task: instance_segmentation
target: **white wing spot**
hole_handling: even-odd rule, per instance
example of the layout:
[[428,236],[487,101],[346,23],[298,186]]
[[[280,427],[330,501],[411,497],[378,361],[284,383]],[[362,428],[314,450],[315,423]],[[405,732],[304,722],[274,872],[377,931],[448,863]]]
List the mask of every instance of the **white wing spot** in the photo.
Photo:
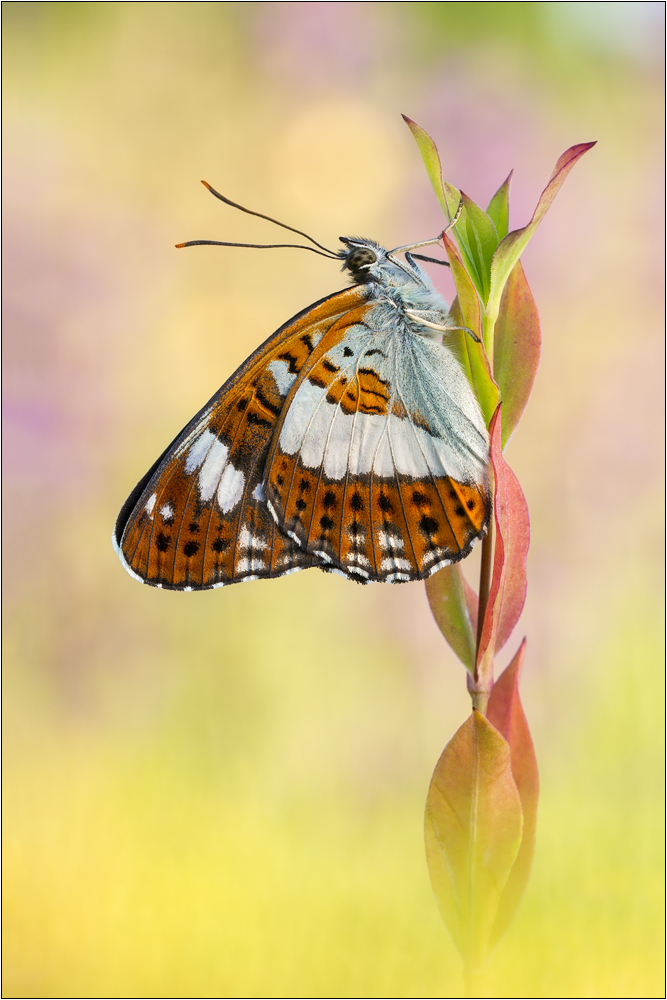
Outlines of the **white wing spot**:
[[[369,574],[363,569],[359,565],[350,564],[346,567],[350,573],[354,573],[362,576],[367,579]],[[367,564],[368,564],[368,560],[365,560]]]
[[186,459],[185,468],[186,473],[190,474],[200,466],[206,457],[213,443],[216,439],[215,435],[206,428],[193,444],[189,451]]
[[263,539],[258,536],[251,533],[247,525],[244,525],[240,531],[238,537],[238,545],[240,549],[247,550],[251,548],[254,550],[259,550],[268,548],[268,543]]
[[145,511],[151,516],[157,497],[157,493],[153,493],[150,497],[145,505]]
[[160,511],[160,515],[166,520],[173,518],[174,514],[174,508],[170,503],[166,503],[161,507]]
[[288,363],[283,360],[275,360],[268,365],[268,370],[272,372],[279,394],[284,397],[287,396],[291,387],[296,379],[296,374],[290,373]]
[[208,452],[200,470],[198,484],[200,497],[203,502],[210,500],[218,487],[229,452],[228,447],[219,440],[214,439],[209,448]]
[[380,545],[384,549],[391,551],[399,551],[404,549],[405,545],[404,541],[401,537],[387,534],[386,532],[379,532],[378,537]]
[[232,465],[228,464],[225,468],[217,492],[217,497],[218,503],[223,513],[229,513],[238,504],[242,497],[245,483],[245,477],[243,473]]
[[389,557],[382,560],[380,567],[381,571],[385,571],[395,569],[412,570],[412,564],[406,559],[398,557]]
[[261,558],[248,559],[246,556],[237,560],[235,569],[237,573],[256,572],[266,569],[266,562]]

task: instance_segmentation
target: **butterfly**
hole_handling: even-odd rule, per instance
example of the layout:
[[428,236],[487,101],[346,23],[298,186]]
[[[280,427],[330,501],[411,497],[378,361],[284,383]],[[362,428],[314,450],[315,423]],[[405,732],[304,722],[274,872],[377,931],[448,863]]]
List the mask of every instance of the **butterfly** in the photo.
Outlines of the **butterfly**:
[[[491,508],[488,472],[489,440],[485,422],[472,388],[452,350],[442,343],[443,334],[455,328],[447,306],[415,259],[441,261],[409,252],[441,238],[387,251],[370,239],[342,237],[343,250],[331,251],[300,231],[238,205],[203,183],[219,200],[305,236],[313,245],[218,244],[229,246],[298,246],[341,261],[353,284],[313,304],[286,322],[248,358],[168,446],[131,493],[117,519],[112,540],[124,566],[137,581],[159,587],[190,592],[249,580],[273,578],[314,566],[359,582],[403,582],[421,579],[465,557],[487,528]],[[178,246],[219,243],[202,239]]]

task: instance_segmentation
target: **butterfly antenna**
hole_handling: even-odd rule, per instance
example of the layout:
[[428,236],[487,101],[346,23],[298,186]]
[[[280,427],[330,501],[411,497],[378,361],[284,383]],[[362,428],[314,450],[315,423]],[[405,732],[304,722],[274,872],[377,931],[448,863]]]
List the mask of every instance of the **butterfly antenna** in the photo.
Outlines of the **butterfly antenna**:
[[459,202],[457,210],[454,217],[444,230],[440,237],[441,238],[452,229],[456,225],[460,218],[464,207],[463,199],[461,198]]
[[[226,197],[217,191],[207,181],[201,181],[207,190],[217,198],[226,204],[248,214],[253,215],[271,222],[283,228],[303,236],[320,249],[314,252],[324,251],[326,255],[339,260],[339,256],[321,244],[304,232],[283,223],[267,215],[246,208]],[[312,250],[314,248],[291,244],[263,245],[232,243],[221,243],[217,241],[190,241],[176,246],[181,247],[195,245],[218,245],[260,248],[292,247]]]
[[209,245],[235,247],[267,249],[280,248],[299,248],[314,252],[329,259],[340,260],[339,256],[332,253],[325,253],[313,247],[295,244],[275,244],[267,245],[251,244],[206,240],[193,240],[174,245],[179,248],[201,245]]

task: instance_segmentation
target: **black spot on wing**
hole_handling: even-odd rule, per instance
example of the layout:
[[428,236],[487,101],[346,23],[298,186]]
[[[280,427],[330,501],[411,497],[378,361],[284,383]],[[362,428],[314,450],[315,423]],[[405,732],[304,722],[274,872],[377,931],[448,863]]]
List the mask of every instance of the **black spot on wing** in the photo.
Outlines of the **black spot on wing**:
[[255,389],[255,397],[257,400],[265,409],[274,414],[276,418],[281,414],[281,406],[274,405],[259,389]]
[[360,512],[364,510],[364,503],[363,498],[359,492],[354,492],[350,500],[350,507],[356,512]]
[[387,497],[385,493],[381,491],[378,498],[378,505],[383,512],[390,512],[393,510],[393,506],[389,497]]
[[284,352],[278,356],[278,360],[282,360],[288,363],[288,369],[290,374],[298,374],[300,370],[298,358],[288,352]]
[[424,515],[419,522],[419,529],[426,535],[431,535],[436,533],[438,529],[438,522],[434,518]]
[[262,427],[273,428],[274,426],[274,422],[268,420],[253,412],[249,412],[247,419],[247,423]]

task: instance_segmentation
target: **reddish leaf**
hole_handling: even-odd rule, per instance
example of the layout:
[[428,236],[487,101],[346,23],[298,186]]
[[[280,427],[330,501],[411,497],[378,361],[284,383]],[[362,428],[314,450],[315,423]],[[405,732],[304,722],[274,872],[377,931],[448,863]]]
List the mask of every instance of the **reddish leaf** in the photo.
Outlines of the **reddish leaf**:
[[527,504],[518,481],[502,456],[501,439],[501,406],[493,416],[489,430],[491,441],[491,462],[495,478],[494,499],[494,511],[496,531],[492,579],[477,657],[477,670],[481,676],[490,674],[490,662],[507,641],[523,609],[526,591],[526,562],[530,537],[530,529]]
[[551,177],[539,200],[531,221],[524,228],[511,232],[502,240],[495,253],[491,269],[491,288],[487,303],[487,309],[490,316],[495,319],[504,287],[509,275],[532,236],[539,223],[546,213],[565,179],[574,165],[596,142],[589,142],[570,147],[558,160]]
[[448,643],[470,672],[474,669],[476,646],[477,612],[478,602],[477,595],[464,576],[459,565],[455,564],[444,568],[427,579],[425,584],[429,605],[440,630]]
[[539,362],[541,341],[539,315],[520,261],[511,272],[502,296],[499,315],[495,325],[494,368],[494,379],[499,386],[503,405],[502,426],[502,442],[503,448],[521,416],[530,394]]
[[497,730],[478,711],[474,711],[448,744],[438,762],[429,788],[425,820],[426,853],[432,883],[444,921],[465,961],[472,966],[480,966],[486,957],[501,895],[520,846],[522,827],[522,817],[519,795],[512,775],[509,746]]
[[492,944],[500,937],[510,923],[518,906],[528,880],[534,849],[539,783],[537,764],[532,739],[520,699],[518,687],[526,645],[525,638],[512,661],[495,683],[489,701],[486,715],[488,720],[506,739],[510,747],[512,773],[520,796],[523,814],[523,834],[520,848],[501,898],[492,933]]

